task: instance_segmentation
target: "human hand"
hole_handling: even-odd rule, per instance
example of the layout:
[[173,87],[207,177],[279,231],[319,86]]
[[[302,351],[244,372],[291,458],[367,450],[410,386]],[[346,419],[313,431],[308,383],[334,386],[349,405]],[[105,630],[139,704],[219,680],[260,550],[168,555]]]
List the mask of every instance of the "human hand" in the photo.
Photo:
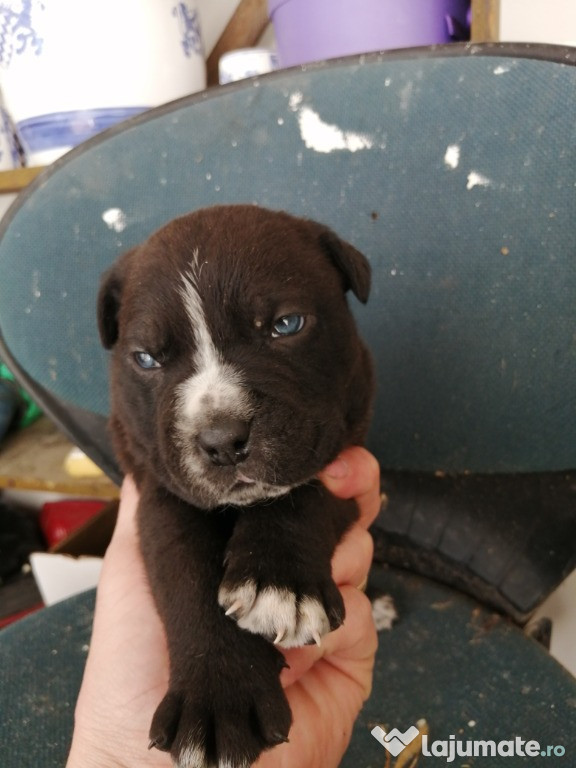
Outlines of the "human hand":
[[[156,750],[146,751],[147,736],[152,714],[168,687],[168,656],[163,628],[153,603],[138,545],[136,526],[137,490],[128,477],[124,482],[117,526],[105,557],[98,590],[93,632],[89,655],[76,709],[75,729],[67,768],[170,768],[170,756]],[[346,620],[343,626],[323,638],[322,645],[284,651],[290,668],[283,671],[281,679],[293,713],[294,721],[290,734],[290,741],[262,755],[257,765],[262,768],[304,768],[337,766],[349,740],[354,721],[370,689],[377,640],[368,600],[358,588],[364,584],[372,558],[372,542],[367,530],[379,510],[379,475],[376,460],[363,448],[350,448],[319,475],[322,482],[337,496],[357,499],[362,515],[338,547],[333,559],[333,575],[342,592],[346,609]]]

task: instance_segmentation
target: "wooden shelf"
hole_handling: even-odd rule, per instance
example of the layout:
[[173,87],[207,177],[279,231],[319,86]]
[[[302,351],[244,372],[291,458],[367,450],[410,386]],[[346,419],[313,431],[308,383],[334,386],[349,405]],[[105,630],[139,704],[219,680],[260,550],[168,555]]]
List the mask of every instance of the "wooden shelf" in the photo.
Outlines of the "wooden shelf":
[[31,167],[29,168],[21,168],[10,170],[0,172],[0,194],[17,193],[26,187],[44,168],[42,167]]
[[471,38],[472,42],[497,42],[500,38],[499,32],[500,22],[500,0],[472,0],[471,7],[472,13]]
[[67,457],[73,446],[46,417],[41,417],[38,421],[6,438],[0,447],[0,488],[49,492],[55,492],[73,496],[108,499],[116,499],[119,495],[119,488],[103,474],[97,477],[76,477],[69,474],[64,465]]

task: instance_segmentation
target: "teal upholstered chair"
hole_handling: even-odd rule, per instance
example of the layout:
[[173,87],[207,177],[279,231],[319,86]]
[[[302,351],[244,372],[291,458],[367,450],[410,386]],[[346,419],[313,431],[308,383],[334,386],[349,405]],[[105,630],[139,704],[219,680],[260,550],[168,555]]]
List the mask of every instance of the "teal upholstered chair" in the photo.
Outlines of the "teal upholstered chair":
[[[0,324],[3,356],[53,419],[114,478],[119,478],[105,433],[107,401],[106,357],[98,341],[93,309],[100,273],[120,254],[176,215],[209,204],[251,202],[322,220],[362,250],[372,262],[374,287],[367,307],[353,306],[377,361],[379,387],[369,445],[381,462],[386,501],[377,524],[373,588],[392,594],[400,617],[393,630],[381,632],[374,691],[359,721],[344,766],[384,766],[388,752],[370,733],[376,724],[404,731],[422,717],[428,721],[431,740],[535,740],[573,755],[576,747],[576,681],[521,629],[524,621],[576,564],[576,51],[536,46],[455,46],[355,57],[286,71],[199,94],[142,115],[79,147],[41,175],[18,200],[3,222],[0,240]],[[92,593],[50,608],[0,634],[0,738],[3,766],[62,766],[71,731],[73,706],[89,636]],[[530,758],[501,756],[463,759],[468,765],[522,765]],[[441,745],[421,764],[446,764]]]

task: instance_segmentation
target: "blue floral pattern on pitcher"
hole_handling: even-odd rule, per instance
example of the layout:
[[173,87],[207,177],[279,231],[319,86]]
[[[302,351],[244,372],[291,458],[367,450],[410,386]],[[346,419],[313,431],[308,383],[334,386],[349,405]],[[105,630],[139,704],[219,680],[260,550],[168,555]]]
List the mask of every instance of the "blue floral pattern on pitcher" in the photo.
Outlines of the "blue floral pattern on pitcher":
[[181,45],[186,56],[190,58],[192,55],[197,54],[203,55],[204,51],[197,9],[191,7],[185,2],[178,2],[172,12],[177,19],[179,24],[181,35]]
[[21,55],[30,48],[37,56],[42,53],[43,40],[37,33],[34,27],[34,17],[36,12],[45,10],[45,6],[42,0],[13,0],[13,2],[0,2],[0,64],[6,67],[10,65],[13,55]]

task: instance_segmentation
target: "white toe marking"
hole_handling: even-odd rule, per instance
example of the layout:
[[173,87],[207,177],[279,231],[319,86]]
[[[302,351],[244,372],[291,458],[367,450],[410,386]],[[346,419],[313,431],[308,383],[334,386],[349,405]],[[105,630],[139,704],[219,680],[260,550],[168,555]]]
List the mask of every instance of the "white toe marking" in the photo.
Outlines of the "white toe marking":
[[226,609],[226,615],[230,616],[233,614],[243,615],[250,610],[256,599],[257,593],[257,588],[256,584],[253,580],[249,580],[231,590],[225,587],[221,587],[219,591],[218,600],[220,606]]
[[227,759],[219,761],[218,768],[250,768],[250,764],[247,762],[238,763]]
[[191,743],[183,749],[175,763],[178,768],[215,768],[214,763],[207,763],[206,753],[204,749],[196,744]]
[[321,603],[316,598],[306,597],[299,600],[295,594],[286,588],[267,587],[258,592],[256,582],[250,580],[232,590],[221,586],[219,594],[219,604],[226,609],[226,614],[235,620],[242,629],[273,639],[274,644],[286,648],[302,646],[312,641],[320,645],[322,636],[330,631],[329,620]]
[[209,762],[204,748],[191,742],[188,746],[183,749],[178,758],[173,764],[178,768],[250,768],[249,761],[239,761],[226,758],[219,759],[216,764],[212,759]]

